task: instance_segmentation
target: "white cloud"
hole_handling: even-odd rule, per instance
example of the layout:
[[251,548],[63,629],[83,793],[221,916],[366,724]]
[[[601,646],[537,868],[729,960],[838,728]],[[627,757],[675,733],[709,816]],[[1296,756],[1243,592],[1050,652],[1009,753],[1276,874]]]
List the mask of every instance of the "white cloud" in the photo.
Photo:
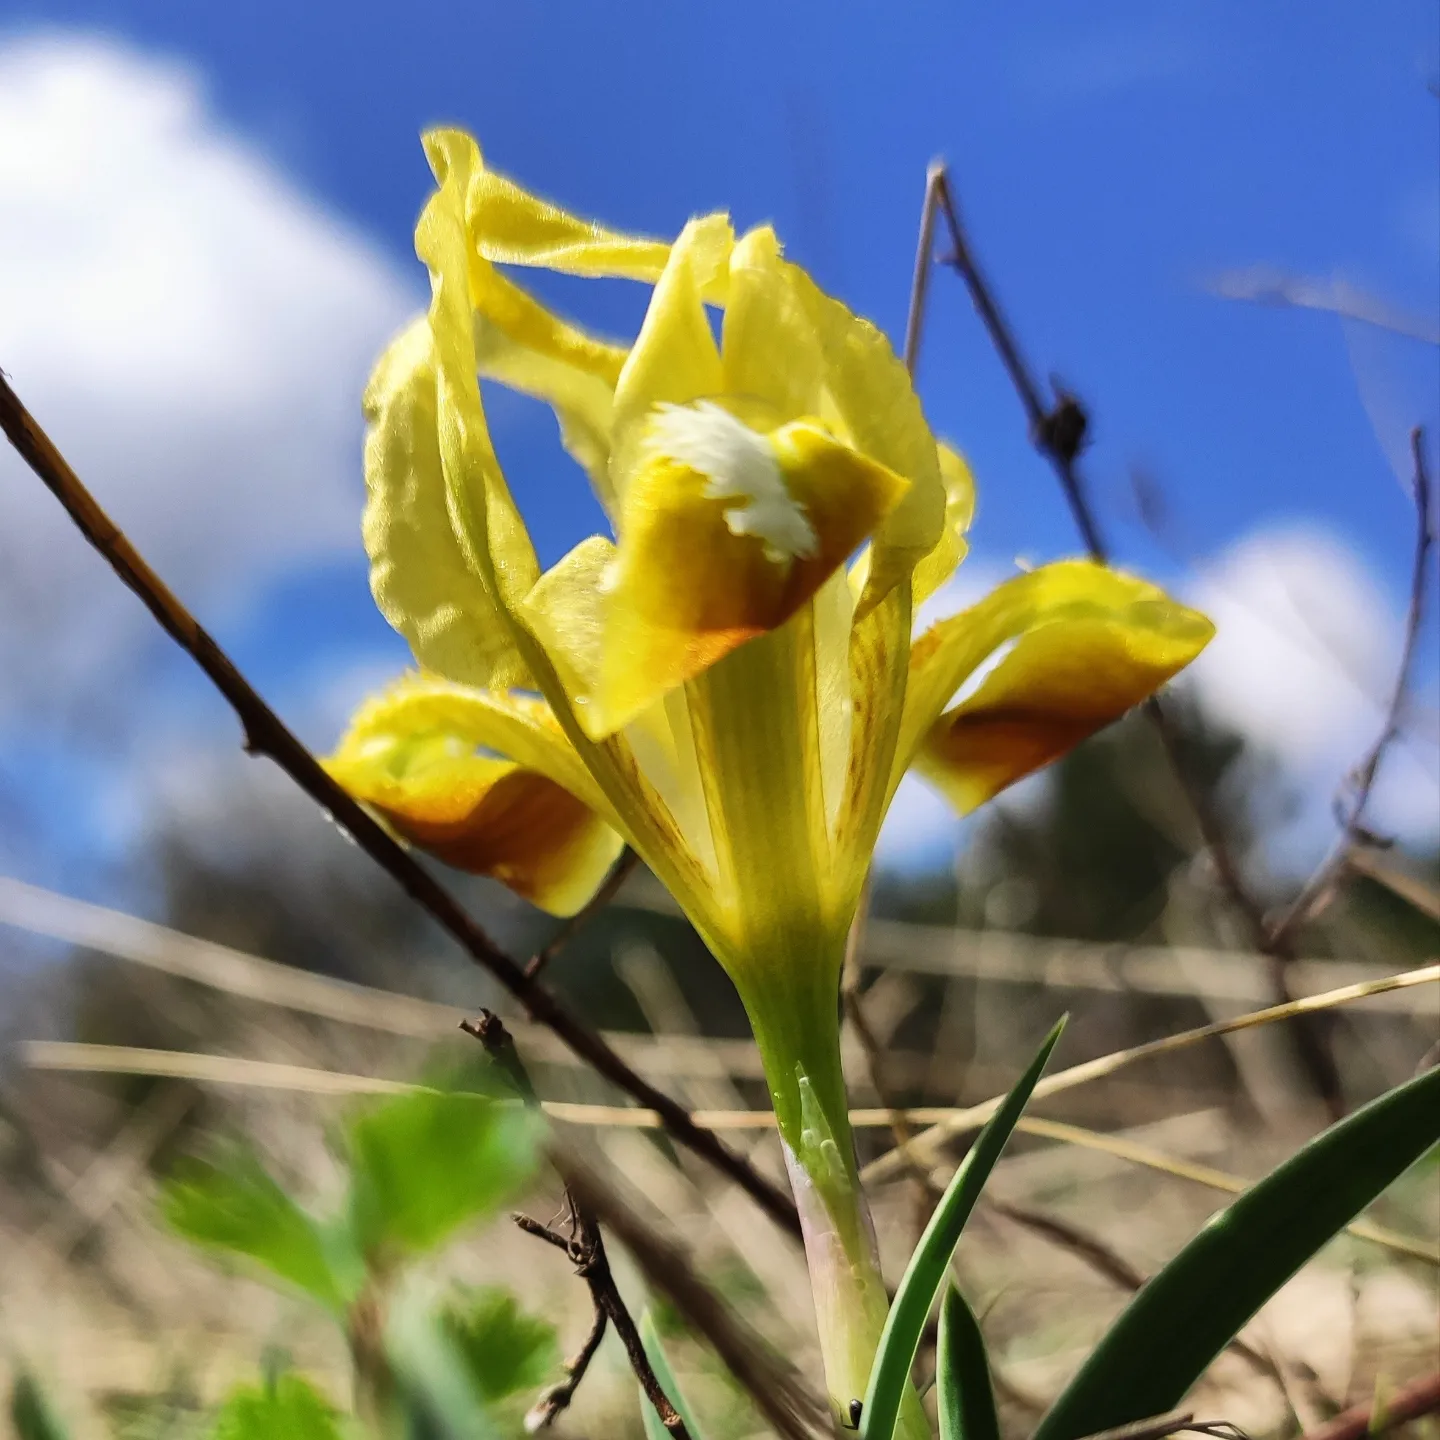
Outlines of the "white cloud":
[[[1348,545],[1315,529],[1294,528],[1251,534],[1203,569],[1192,599],[1215,620],[1218,635],[1190,672],[1208,711],[1278,758],[1303,802],[1296,828],[1309,839],[1329,833],[1329,807],[1339,785],[1377,735],[1394,678],[1403,632],[1398,612]],[[1432,837],[1440,826],[1440,799],[1435,736],[1421,726],[1389,751],[1375,796],[1372,824],[1414,838]]]
[[[61,33],[0,43],[0,359],[16,390],[100,500],[187,603],[211,618],[237,614],[282,573],[357,546],[360,499],[358,397],[374,354],[420,298],[398,267],[294,186],[216,119],[193,72],[98,40]],[[7,678],[0,715],[50,700],[76,701],[114,686],[152,637],[153,625],[74,533],[56,503],[7,448],[0,455],[0,665]]]

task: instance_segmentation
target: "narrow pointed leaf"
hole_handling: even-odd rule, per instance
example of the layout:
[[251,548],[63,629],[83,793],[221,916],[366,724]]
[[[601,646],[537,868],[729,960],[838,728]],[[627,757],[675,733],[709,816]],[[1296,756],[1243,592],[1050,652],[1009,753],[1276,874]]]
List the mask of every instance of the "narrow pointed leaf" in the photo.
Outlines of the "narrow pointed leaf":
[[1267,1300],[1352,1219],[1440,1139],[1440,1070],[1438,1066],[1383,1096],[1323,1133],[1216,1216],[1137,1294],[1042,1421],[1035,1440],[1069,1440],[1173,1409],[1222,1349]]
[[861,1440],[891,1440],[922,1330],[966,1221],[1022,1113],[1065,1024],[1063,1017],[1050,1033],[1024,1075],[982,1131],[954,1176],[913,1254],[891,1308],[872,1369],[861,1417]]
[[962,1294],[952,1285],[948,1290],[941,1307],[937,1354],[937,1391],[940,1440],[1001,1440],[986,1350],[979,1324]]
[[[652,1368],[662,1389],[680,1415],[693,1440],[706,1440],[684,1398],[662,1345],[654,1320],[652,1311],[647,1309],[641,1319],[640,1328],[641,1339]],[[661,1422],[658,1414],[642,1390],[640,1398],[642,1416],[647,1440],[670,1440],[670,1433]]]

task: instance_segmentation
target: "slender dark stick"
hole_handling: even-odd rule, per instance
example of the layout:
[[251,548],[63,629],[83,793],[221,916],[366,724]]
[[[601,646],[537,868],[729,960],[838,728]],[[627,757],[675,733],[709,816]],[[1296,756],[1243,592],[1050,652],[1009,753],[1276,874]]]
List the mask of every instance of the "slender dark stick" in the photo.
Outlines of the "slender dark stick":
[[564,921],[544,947],[535,953],[526,964],[524,972],[527,979],[535,979],[591,920],[610,903],[639,862],[639,855],[627,846],[593,896],[581,909]]
[[[797,1374],[773,1357],[760,1339],[747,1329],[703,1282],[681,1250],[642,1221],[599,1175],[569,1150],[552,1141],[548,1157],[563,1180],[571,1214],[598,1227],[602,1222],[633,1256],[649,1283],[668,1298],[697,1334],[706,1340],[784,1440],[807,1440],[827,1424],[829,1411],[823,1401],[809,1391]],[[465,1021],[462,1028],[479,1039],[493,1062],[502,1069],[525,1101],[538,1103],[534,1087],[504,1023],[490,1011],[482,1010],[475,1021]],[[515,1219],[528,1232],[567,1249],[572,1242],[525,1216]],[[563,1398],[566,1405],[580,1377],[575,1374]],[[565,1382],[555,1390],[565,1392]]]
[[1284,912],[1270,928],[1271,941],[1282,940],[1325,905],[1347,869],[1352,851],[1366,839],[1364,818],[1383,759],[1401,731],[1404,708],[1412,686],[1419,639],[1423,627],[1431,556],[1436,537],[1432,488],[1425,461],[1422,429],[1416,426],[1410,436],[1413,466],[1412,495],[1416,513],[1415,541],[1403,646],[1394,684],[1380,733],[1347,779],[1348,797],[1337,800],[1337,809],[1344,817],[1339,834],[1331,849]]
[[579,1056],[645,1107],[656,1110],[670,1135],[709,1161],[743,1188],[786,1232],[799,1239],[799,1224],[792,1200],[710,1132],[695,1125],[685,1108],[645,1080],[551,991],[524,973],[522,966],[504,952],[419,861],[404,848],[330,776],[254,690],[225,653],[153,571],[82,484],[76,474],[0,374],[0,427],[26,462],[68,512],[80,530],[148,609],[160,625],[195,661],[234,710],[242,728],[246,751],[271,758],[482,967],[490,973],[537,1022],[547,1025]]
[[[523,1231],[564,1251],[590,1290],[595,1312],[613,1325],[622,1342],[634,1374],[665,1429],[678,1440],[691,1440],[686,1425],[656,1376],[636,1326],[614,1280],[599,1227],[588,1213],[571,1203],[571,1233],[568,1238],[522,1213],[511,1217]],[[603,1333],[603,1326],[598,1320],[592,1334]]]
[[587,1372],[608,1328],[608,1315],[605,1310],[596,1308],[594,1312],[591,1328],[579,1351],[564,1363],[565,1379],[545,1390],[523,1419],[526,1433],[535,1433],[550,1426],[558,1415],[570,1406],[575,1392]]
[[[961,278],[1025,410],[1033,444],[1051,462],[1087,551],[1097,563],[1109,563],[1109,551],[1084,487],[1077,463],[1088,431],[1088,414],[1075,396],[1057,387],[1054,404],[1048,403],[971,251],[949,181],[942,167],[938,182],[926,186],[946,220],[952,251],[944,258]],[[1269,958],[1271,982],[1279,1002],[1294,1000],[1288,967],[1297,956],[1286,934],[1272,935],[1265,908],[1244,879],[1208,792],[1195,775],[1177,729],[1159,698],[1154,696],[1142,707],[1158,736],[1189,807],[1220,887],[1244,920],[1256,949]],[[1329,1041],[1334,1017],[1304,1016],[1292,1031],[1301,1062],[1315,1091],[1331,1114],[1338,1117],[1344,1110],[1344,1092]]]

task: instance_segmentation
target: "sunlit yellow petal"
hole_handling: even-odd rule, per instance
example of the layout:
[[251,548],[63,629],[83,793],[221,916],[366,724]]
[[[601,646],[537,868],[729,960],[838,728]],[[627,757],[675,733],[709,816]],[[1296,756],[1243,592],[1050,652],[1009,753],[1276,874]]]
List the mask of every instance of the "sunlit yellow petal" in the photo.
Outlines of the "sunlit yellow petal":
[[525,623],[547,654],[577,714],[585,714],[591,706],[601,678],[607,588],[616,547],[602,536],[592,536],[581,542],[544,573],[519,608]]
[[795,283],[796,269],[781,261],[778,241],[769,226],[749,231],[735,246],[730,262],[730,289],[722,330],[722,362],[725,393],[759,402],[764,407],[769,425],[774,426],[804,415],[817,415],[823,412],[826,363],[815,327]]
[[824,811],[810,607],[806,607],[786,625],[725,657],[692,680],[686,689],[695,744],[716,849],[719,880],[729,916],[728,949],[720,953],[745,996],[791,986],[824,995],[838,977],[827,972],[836,960],[833,936],[843,925],[828,902],[830,841]]
[[606,586],[602,675],[595,704],[582,722],[596,736],[620,728],[655,700],[756,636],[780,627],[804,605],[906,493],[905,481],[830,437],[815,421],[796,421],[764,436],[711,404],[693,410],[661,412],[654,441],[622,496],[619,549]]
[[435,354],[440,450],[452,526],[468,564],[480,577],[499,606],[508,607],[521,600],[538,578],[539,568],[532,543],[512,499],[492,447],[480,398],[474,334],[474,300],[470,284],[469,242],[465,221],[466,197],[481,162],[474,142],[458,132],[438,131],[426,135],[426,150],[439,187],[424,209],[416,230],[416,252],[430,269],[432,296],[429,318]]
[[723,393],[724,379],[720,356],[706,314],[697,271],[697,255],[709,247],[704,228],[707,222],[691,221],[671,249],[667,265],[654,290],[642,327],[617,383],[614,422],[616,449],[612,466],[611,483],[622,500],[632,472],[640,462],[650,418],[658,404],[680,404]]
[[[892,784],[913,753],[915,767],[941,789],[964,814],[1007,785],[1049,762],[1147,697],[1198,654],[1214,633],[1209,621],[1143,581],[1086,561],[1060,562],[1007,582],[976,606],[933,627],[914,645],[900,752]],[[980,666],[998,654],[1002,657],[974,693],[941,715],[953,694]]]
[[[661,274],[669,257],[670,243],[648,237],[629,235],[580,218],[527,191],[508,178],[482,165],[470,190],[467,218],[479,253],[490,262],[547,268],[576,275],[625,277],[653,283]],[[723,216],[711,216],[704,223],[710,247],[697,253],[697,279],[711,303],[722,303],[729,248],[725,235],[729,228]]]
[[406,329],[381,356],[363,397],[368,426],[363,457],[367,494],[362,533],[371,564],[371,583],[379,609],[408,640],[418,662],[442,675],[469,685],[523,685],[529,683],[527,667],[517,652],[510,629],[496,610],[485,582],[467,560],[451,524],[439,443],[434,348],[428,318],[422,317]]
[[[593,894],[624,845],[620,837],[592,808],[594,785],[542,703],[524,697],[473,691],[414,676],[363,706],[326,768],[354,796],[375,809],[402,837],[459,869],[496,878],[536,904],[558,914],[572,914]],[[538,768],[493,750],[496,741],[540,764]]]
[[613,504],[609,476],[614,391],[611,383],[579,367],[518,343],[503,331],[477,316],[475,337],[480,377],[493,380],[550,404],[559,424],[562,444],[585,471],[602,505],[609,511]]
[[862,615],[897,583],[908,578],[917,562],[934,548],[941,535],[945,512],[945,493],[934,441],[907,372],[882,332],[821,291],[802,269],[790,265],[793,286],[818,336],[826,363],[826,388],[852,445],[912,483],[910,489],[876,535],[858,612]]
[[848,658],[852,714],[847,788],[836,826],[834,887],[835,902],[845,913],[853,908],[861,892],[890,795],[889,777],[900,740],[912,625],[910,587],[902,582],[893,587],[853,625]]
[[942,442],[938,447],[938,458],[946,499],[944,525],[937,544],[916,566],[912,583],[913,603],[918,606],[950,579],[967,552],[966,534],[973,518],[975,497],[974,479],[967,462],[957,451]]

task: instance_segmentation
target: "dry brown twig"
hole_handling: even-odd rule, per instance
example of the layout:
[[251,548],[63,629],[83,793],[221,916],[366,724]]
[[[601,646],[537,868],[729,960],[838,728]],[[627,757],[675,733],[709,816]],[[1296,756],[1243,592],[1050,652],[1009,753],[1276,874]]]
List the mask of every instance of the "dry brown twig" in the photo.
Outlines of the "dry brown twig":
[[603,1336],[604,1320],[613,1325],[623,1344],[632,1369],[649,1403],[653,1406],[665,1429],[678,1440],[690,1440],[688,1429],[655,1374],[634,1321],[619,1292],[611,1270],[600,1230],[594,1219],[576,1205],[567,1188],[568,1235],[564,1235],[521,1212],[510,1217],[522,1231],[551,1244],[565,1253],[589,1288],[596,1315],[591,1339],[576,1361],[580,1374],[572,1374],[566,1403]]
[[1423,628],[1430,562],[1436,528],[1431,481],[1426,468],[1423,431],[1417,426],[1410,435],[1413,468],[1412,498],[1415,509],[1415,538],[1403,646],[1395,680],[1380,730],[1374,742],[1349,775],[1336,802],[1337,815],[1341,818],[1340,832],[1328,853],[1269,931],[1271,942],[1284,941],[1295,928],[1323,910],[1344,878],[1353,854],[1370,839],[1363,820],[1385,755],[1401,731],[1405,705],[1412,686],[1419,637]]
[[[1053,404],[1045,396],[971,251],[944,164],[936,162],[928,170],[922,237],[932,232],[934,210],[944,217],[952,249],[944,260],[961,278],[1025,410],[1033,443],[1054,469],[1086,549],[1098,563],[1109,563],[1109,553],[1077,465],[1089,427],[1088,414],[1077,398],[1052,380]],[[1174,770],[1221,888],[1246,924],[1256,949],[1267,956],[1277,1001],[1293,1000],[1287,967],[1296,959],[1289,923],[1271,925],[1265,909],[1242,875],[1209,794],[1195,779],[1178,732],[1159,698],[1154,696],[1144,707]],[[1319,1098],[1336,1118],[1344,1111],[1343,1089],[1329,1042],[1331,1022],[1327,1016],[1304,1017],[1294,1031],[1300,1059]],[[1407,684],[1420,606],[1412,597],[1412,623],[1407,628],[1406,656],[1383,741],[1366,761],[1357,796],[1368,797],[1381,756],[1392,738]],[[1428,489],[1418,439],[1412,435],[1417,471],[1417,508],[1423,507],[1422,532],[1430,536]],[[1424,592],[1424,553],[1420,555],[1418,594]],[[1350,811],[1357,828],[1364,799]],[[1351,834],[1342,853],[1349,853]]]
[[154,572],[91,494],[0,374],[0,425],[12,445],[65,509],[85,537],[146,606],[163,629],[192,658],[228,702],[241,724],[246,752],[269,757],[345,831],[476,963],[491,974],[537,1021],[547,1026],[608,1080],[663,1117],[671,1137],[704,1157],[743,1188],[783,1228],[799,1239],[799,1223],[791,1199],[712,1134],[694,1125],[684,1107],[644,1079],[557,997],[500,948],[433,875],[330,776],[244,678],[227,655]]
[[524,972],[528,979],[534,980],[591,920],[608,906],[639,863],[639,855],[627,846],[597,891],[581,909],[564,921],[544,947],[535,953],[526,964]]
[[[532,1413],[546,1424],[568,1404],[598,1344],[602,1312],[621,1336],[641,1384],[664,1421],[666,1415],[639,1366],[626,1332],[634,1336],[633,1322],[616,1312],[624,1308],[605,1260],[599,1226],[603,1222],[633,1256],[649,1283],[667,1296],[698,1335],[702,1335],[784,1440],[805,1440],[828,1429],[828,1407],[807,1389],[796,1372],[784,1367],[699,1278],[678,1246],[660,1236],[635,1213],[592,1168],[568,1149],[552,1141],[548,1157],[563,1180],[573,1221],[570,1237],[562,1236],[528,1218],[515,1217],[523,1229],[565,1249],[591,1288],[597,1314],[588,1343],[567,1366],[567,1379],[544,1396]],[[484,1009],[474,1021],[464,1021],[462,1028],[481,1042],[489,1056],[528,1104],[539,1103],[531,1080],[501,1019]]]

